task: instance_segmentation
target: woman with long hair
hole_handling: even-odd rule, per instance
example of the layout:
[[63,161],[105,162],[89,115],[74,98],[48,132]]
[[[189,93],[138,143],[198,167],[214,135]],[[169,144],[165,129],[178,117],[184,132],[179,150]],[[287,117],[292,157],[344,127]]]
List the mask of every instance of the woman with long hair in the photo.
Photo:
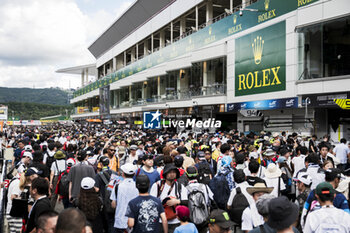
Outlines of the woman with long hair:
[[102,202],[99,196],[94,187],[95,183],[94,179],[93,179],[89,177],[85,177],[82,181],[81,184],[81,188],[80,193],[78,197],[76,205],[85,215],[88,221],[92,227],[94,233],[103,232],[102,214],[101,209],[102,211]]

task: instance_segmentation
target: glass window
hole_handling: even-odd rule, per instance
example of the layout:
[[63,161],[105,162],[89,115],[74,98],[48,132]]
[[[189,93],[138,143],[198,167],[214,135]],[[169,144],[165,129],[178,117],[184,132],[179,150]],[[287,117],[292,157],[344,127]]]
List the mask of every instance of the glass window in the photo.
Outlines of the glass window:
[[350,74],[350,17],[347,17],[321,23],[316,25],[300,28],[297,30],[298,34],[298,67],[299,79],[312,79],[345,75]]

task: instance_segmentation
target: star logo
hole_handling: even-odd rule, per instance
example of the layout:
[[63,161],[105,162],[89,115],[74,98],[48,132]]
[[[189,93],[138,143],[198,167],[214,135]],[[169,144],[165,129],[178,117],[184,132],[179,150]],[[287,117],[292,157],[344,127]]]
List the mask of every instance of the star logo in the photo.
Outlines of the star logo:
[[143,125],[145,129],[160,129],[161,127],[161,114],[158,109],[156,112],[145,112],[143,113],[144,117],[143,116],[144,120],[143,119],[144,124]]

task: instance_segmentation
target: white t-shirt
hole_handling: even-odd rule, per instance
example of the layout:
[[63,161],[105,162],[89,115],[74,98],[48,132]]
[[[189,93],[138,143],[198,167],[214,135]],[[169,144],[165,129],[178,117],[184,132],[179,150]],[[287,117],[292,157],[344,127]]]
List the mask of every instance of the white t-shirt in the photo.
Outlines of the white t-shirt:
[[[159,198],[161,202],[167,197],[175,197],[177,196],[175,192],[175,185],[168,196],[168,194],[171,187],[167,184],[165,182],[164,187],[162,193],[161,193]],[[151,196],[157,197],[158,188],[158,184],[160,185],[161,180],[157,182],[152,185],[152,187],[150,193]],[[187,190],[182,184],[181,191],[181,200],[188,200],[188,195]],[[168,224],[177,224],[181,222],[176,218],[177,219],[170,220],[169,219]]]
[[280,191],[285,190],[286,188],[286,187],[282,179],[283,178],[269,178],[265,177],[264,179],[266,183],[267,187],[272,187],[274,188],[272,192],[271,191],[271,195],[275,195],[273,196],[278,197],[278,181],[280,181]]
[[264,224],[264,222],[263,218],[258,212],[256,208],[247,207],[243,212],[242,217],[242,223],[241,230],[244,231],[249,231],[253,230],[253,228],[257,227],[260,225]]
[[305,155],[301,155],[299,156],[297,158],[297,156],[292,159],[292,162],[294,166],[294,170],[293,177],[296,177],[297,173],[302,169],[305,168]]
[[63,159],[59,160],[57,160],[52,163],[51,168],[50,170],[54,172],[54,175],[58,175],[66,170],[66,161]]
[[20,181],[19,179],[16,179],[12,181],[8,188],[8,192],[7,199],[8,200],[7,205],[6,213],[9,214],[11,210],[12,206],[12,202],[11,195],[17,195],[19,197],[21,193],[21,191],[19,187]]
[[338,158],[339,159],[341,164],[346,164],[347,162],[347,156],[350,152],[350,151],[349,147],[345,144],[343,143],[338,144],[333,150],[336,154],[336,158]]
[[252,197],[247,191],[247,187],[252,187],[247,183],[249,182],[244,181],[244,182],[237,184],[236,183],[236,188],[235,188],[231,191],[227,204],[229,206],[233,205],[232,204],[232,202],[237,192],[236,189],[238,187],[240,187],[241,191],[243,194],[247,199],[250,204],[254,203],[254,201]]
[[343,210],[335,208],[333,205],[329,207],[323,207],[317,210],[310,213],[307,217],[305,226],[303,230],[304,233],[321,233],[325,232],[334,233],[350,233],[350,215]]

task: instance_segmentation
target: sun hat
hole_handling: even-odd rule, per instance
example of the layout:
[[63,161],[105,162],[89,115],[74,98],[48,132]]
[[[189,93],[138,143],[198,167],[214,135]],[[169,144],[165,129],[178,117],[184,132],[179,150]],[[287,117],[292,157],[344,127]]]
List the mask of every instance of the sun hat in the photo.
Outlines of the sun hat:
[[179,219],[183,219],[185,218],[189,219],[190,215],[190,212],[188,207],[186,206],[180,205],[175,208],[176,212],[176,216],[177,215]]
[[274,188],[272,187],[265,187],[267,186],[263,183],[257,183],[252,187],[247,187],[247,189],[246,189],[249,194],[252,195],[257,192],[261,192],[268,193],[268,194],[272,192]]
[[125,154],[126,152],[126,148],[123,146],[119,146],[118,149],[118,154]]
[[315,194],[320,195],[326,195],[335,194],[335,190],[331,184],[327,182],[323,182],[319,184],[318,184],[315,190]]
[[310,176],[305,172],[299,172],[297,176],[298,177],[293,178],[294,181],[298,181],[304,183],[306,185],[310,185],[312,183],[312,179],[311,176]]
[[66,156],[63,152],[59,150],[60,151],[58,151],[54,154],[54,158],[60,160],[60,159],[64,159]]
[[127,163],[123,165],[119,168],[123,171],[122,172],[128,175],[132,175],[136,173],[135,172],[137,168],[135,167],[136,166],[130,163]]
[[176,178],[177,180],[180,176],[180,173],[178,169],[175,165],[171,164],[166,164],[163,171],[163,177],[166,178],[167,174],[171,171],[175,171],[177,175],[176,174]]
[[271,163],[270,163],[267,168],[265,172],[265,176],[268,178],[272,179],[273,178],[277,178],[281,176],[282,172],[276,165],[277,164]]
[[209,217],[209,224],[216,224],[221,228],[226,229],[231,227],[235,224],[230,220],[229,214],[225,211],[220,209],[214,209],[211,213]]
[[299,209],[297,205],[289,201],[287,197],[286,196],[282,196],[272,199],[269,203],[269,215],[267,223],[270,227],[275,229],[278,230],[276,231],[285,229],[289,227],[295,222],[297,218],[299,213]]
[[86,189],[84,190],[91,189],[93,188],[95,184],[95,180],[90,177],[86,177],[82,179],[81,184],[81,188]]
[[29,157],[32,161],[33,159],[33,157],[31,152],[26,151],[23,153],[23,157]]

